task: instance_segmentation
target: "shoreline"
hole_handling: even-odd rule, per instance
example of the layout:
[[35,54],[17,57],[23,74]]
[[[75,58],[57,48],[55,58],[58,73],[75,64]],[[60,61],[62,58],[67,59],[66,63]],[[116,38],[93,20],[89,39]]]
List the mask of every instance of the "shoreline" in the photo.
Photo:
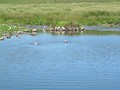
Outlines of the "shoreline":
[[99,35],[99,33],[105,33],[107,32],[113,34],[111,33],[117,34],[117,31],[119,36],[120,34],[119,35],[120,31],[120,27],[119,25],[117,26],[111,26],[113,27],[106,25],[107,26],[103,25],[99,26],[98,25],[94,25],[90,26],[85,25],[82,27],[81,25],[80,27],[76,26],[56,26],[52,27],[48,26],[41,26],[43,25],[38,26],[34,25],[36,26],[32,25],[20,26],[11,25],[11,26],[6,24],[2,24],[2,26],[6,29],[8,30],[6,30],[0,31],[0,41],[3,41],[1,40],[12,38],[10,37],[14,36],[18,37],[23,34],[27,34],[32,36],[36,36],[36,34],[40,32],[47,33],[45,32],[49,33],[54,34],[58,35],[57,34],[74,35],[74,34],[77,35],[77,34],[79,35],[81,33],[85,33],[83,32],[90,34],[95,33]]

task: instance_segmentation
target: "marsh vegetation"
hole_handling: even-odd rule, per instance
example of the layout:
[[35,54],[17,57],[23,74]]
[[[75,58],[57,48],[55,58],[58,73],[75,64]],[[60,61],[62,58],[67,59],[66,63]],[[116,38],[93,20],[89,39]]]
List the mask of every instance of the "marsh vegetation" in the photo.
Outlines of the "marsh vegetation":
[[119,0],[113,0],[115,1],[109,0],[33,0],[21,0],[23,1],[17,0],[0,0],[0,37],[2,34],[1,32],[14,31],[19,30],[19,27],[11,27],[13,28],[9,30],[9,27],[7,27],[3,26],[3,24],[19,26],[22,25],[42,25],[55,26],[59,26],[74,25],[74,24],[79,26],[82,25],[100,25],[104,24],[113,25],[120,25],[120,4]]
[[118,0],[115,1],[117,2],[113,2],[109,0],[102,1],[100,0],[95,0],[91,1],[85,0],[80,1],[78,0],[72,1],[74,0],[67,1],[69,0],[49,0],[48,2],[45,0],[44,1],[38,0],[33,0],[36,2],[34,2],[31,0],[26,0],[22,1],[16,0],[13,1],[1,0],[2,3],[0,5],[0,23],[20,24],[24,24],[41,25],[64,25],[72,23],[76,24],[87,25],[106,24],[104,23],[113,24],[120,24],[120,11],[119,13],[120,7],[120,2],[118,2]]

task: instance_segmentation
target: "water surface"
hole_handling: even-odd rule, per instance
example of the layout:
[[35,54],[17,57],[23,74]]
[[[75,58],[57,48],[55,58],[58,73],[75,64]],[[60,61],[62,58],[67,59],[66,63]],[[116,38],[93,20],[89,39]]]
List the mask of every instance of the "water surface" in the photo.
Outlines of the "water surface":
[[[41,33],[36,36],[24,35],[20,36],[19,38],[14,36],[10,39],[6,39],[6,40],[0,42],[0,90],[120,90],[120,47],[119,49],[120,43],[120,35],[95,35],[83,34],[70,36],[68,35],[54,35],[47,33]],[[40,44],[36,46],[32,43],[34,42],[38,42]],[[65,40],[69,41],[65,45],[64,40]]]

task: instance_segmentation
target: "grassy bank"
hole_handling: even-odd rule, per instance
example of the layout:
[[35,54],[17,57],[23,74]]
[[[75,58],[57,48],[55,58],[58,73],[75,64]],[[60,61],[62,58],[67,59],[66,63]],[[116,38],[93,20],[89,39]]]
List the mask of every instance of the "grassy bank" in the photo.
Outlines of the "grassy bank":
[[47,3],[75,3],[88,2],[86,3],[96,2],[94,3],[99,2],[103,3],[106,2],[119,2],[119,0],[0,0],[0,3],[6,4],[10,3],[11,4],[34,4],[32,3],[36,4]]
[[[19,24],[42,25],[61,25],[61,26],[69,24],[89,25],[108,24],[120,24],[120,2],[111,2],[111,0],[79,0],[69,0],[71,1],[65,0],[49,0],[49,3],[48,0],[35,0],[33,3],[33,0],[25,0],[21,2],[18,0],[14,0],[10,1],[6,0],[0,0],[1,4],[0,5],[0,22],[1,24],[5,23],[10,24]],[[116,1],[120,1],[118,0],[113,0]],[[78,2],[80,3],[75,3]]]

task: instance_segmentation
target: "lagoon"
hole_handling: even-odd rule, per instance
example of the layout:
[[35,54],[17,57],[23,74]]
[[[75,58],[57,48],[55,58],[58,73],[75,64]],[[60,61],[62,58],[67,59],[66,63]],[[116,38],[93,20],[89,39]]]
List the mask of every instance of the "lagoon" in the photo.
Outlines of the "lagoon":
[[[19,37],[12,36],[12,38],[11,39],[7,39],[3,41],[0,41],[0,90],[120,90],[120,47],[119,49],[120,43],[120,35],[118,34],[106,34],[100,33],[99,35],[87,33],[88,34],[72,35],[56,35],[48,33],[40,33],[35,36],[26,35],[22,35]],[[33,42],[37,42],[40,44],[38,45],[34,45]],[[68,40],[68,43],[64,44],[64,40]]]

